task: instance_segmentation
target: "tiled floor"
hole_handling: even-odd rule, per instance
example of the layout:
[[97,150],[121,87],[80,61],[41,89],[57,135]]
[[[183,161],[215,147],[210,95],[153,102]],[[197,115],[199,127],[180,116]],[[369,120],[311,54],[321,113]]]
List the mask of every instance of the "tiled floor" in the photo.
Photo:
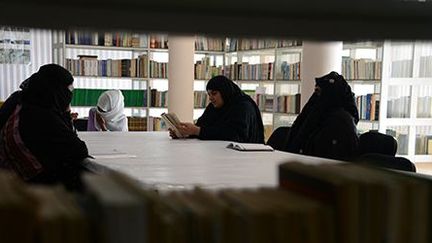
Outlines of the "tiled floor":
[[417,163],[415,164],[417,169],[417,172],[420,173],[425,174],[432,175],[432,162],[430,163]]

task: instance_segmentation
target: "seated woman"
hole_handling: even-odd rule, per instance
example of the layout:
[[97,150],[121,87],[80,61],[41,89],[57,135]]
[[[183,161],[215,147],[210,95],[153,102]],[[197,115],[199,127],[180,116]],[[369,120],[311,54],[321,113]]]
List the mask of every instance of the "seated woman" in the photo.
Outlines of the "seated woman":
[[0,167],[14,172],[25,181],[37,183],[63,183],[68,189],[78,189],[80,185],[80,173],[84,170],[80,162],[88,156],[88,150],[84,142],[80,140],[74,131],[69,107],[72,99],[73,77],[67,70],[60,66],[53,64],[43,66],[29,78],[25,87],[20,94],[20,98],[16,100],[12,113],[7,117],[6,122],[0,132]]
[[93,108],[89,111],[89,116],[88,129],[86,130],[93,131],[128,131],[128,122],[127,118],[124,114],[124,97],[120,90],[109,90],[102,93],[98,100],[97,107]]
[[[249,143],[264,143],[264,133],[263,124],[260,112],[256,104],[248,95],[241,91],[239,87],[232,81],[224,76],[216,76],[209,80],[206,87],[209,97],[210,103],[206,108],[202,116],[197,120],[196,124],[188,123],[183,123],[179,129],[182,134],[205,140],[224,140]],[[175,134],[170,131],[170,135],[175,139]]]
[[358,140],[356,125],[359,120],[359,116],[354,97],[350,87],[343,77],[334,71],[324,76],[316,79],[316,87],[315,91],[302,110],[294,122],[288,133],[284,151],[322,157],[337,159],[350,159],[357,154]]

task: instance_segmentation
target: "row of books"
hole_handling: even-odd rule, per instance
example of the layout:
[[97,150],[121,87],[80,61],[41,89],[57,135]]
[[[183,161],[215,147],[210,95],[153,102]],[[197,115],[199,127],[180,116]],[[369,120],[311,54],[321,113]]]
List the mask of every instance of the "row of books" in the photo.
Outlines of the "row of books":
[[153,107],[168,107],[168,91],[159,91],[156,89],[151,89],[150,94],[150,106]]
[[404,243],[409,242],[426,243],[432,240],[431,226],[432,184],[431,177],[419,174],[399,172],[362,166],[352,163],[325,162],[319,163],[303,163],[293,161],[279,164],[279,186],[272,188],[238,189],[229,188],[217,190],[196,189],[157,192],[154,188],[146,188],[135,180],[117,172],[108,172],[104,174],[84,174],[83,179],[84,194],[70,194],[60,187],[36,186],[25,185],[9,174],[0,173],[0,194],[2,243],[22,242],[29,243],[37,239],[41,243],[64,242],[104,242],[109,243],[126,242],[130,243],[201,242],[227,243],[236,242],[254,243],[263,242],[353,243],[372,242]]
[[131,131],[157,131],[166,130],[166,127],[160,117],[128,117],[128,130]]
[[234,38],[229,38],[228,41],[228,51],[232,52],[246,50],[268,49],[272,48],[281,47],[302,46],[302,42],[297,40],[287,40],[265,39],[246,39],[240,38],[242,39]]
[[273,63],[253,64],[243,63],[239,63],[235,62],[237,63],[231,65],[225,66],[224,75],[233,80],[273,80]]
[[369,59],[355,59],[347,57],[343,57],[342,64],[342,75],[348,80],[380,80],[382,71],[382,61],[376,61]]
[[104,46],[127,47],[139,47],[146,48],[148,45],[148,36],[145,34],[132,33],[122,32],[106,32],[84,31],[66,31],[65,36],[66,40],[66,44],[87,45]]
[[137,58],[129,59],[117,59],[98,60],[96,56],[82,56],[78,59],[66,59],[66,69],[70,71],[73,75],[86,76],[113,77],[148,77],[148,68],[147,70],[148,56],[146,55],[141,55]]
[[150,34],[150,48],[165,49],[169,48],[168,47],[168,36],[166,35],[156,35],[152,34],[151,36]]
[[[312,217],[321,222],[320,229],[324,231],[319,233],[321,242],[348,242],[354,243],[367,242],[387,242],[391,243],[416,242],[431,242],[432,236],[430,229],[432,222],[431,206],[432,200],[432,181],[430,176],[412,173],[406,173],[376,168],[362,167],[354,163],[315,163],[305,164],[292,162],[279,165],[279,183],[280,187],[302,195],[312,200],[323,208],[328,209],[326,214],[324,210]],[[326,233],[334,237],[328,241]],[[321,218],[317,215],[326,215],[330,218]],[[324,219],[329,221],[320,221]]]
[[432,97],[430,96],[426,96],[422,97],[418,97],[417,102],[417,118],[431,118],[432,116]]
[[392,61],[391,70],[391,77],[396,78],[412,77],[413,68],[412,64],[412,60],[398,60],[396,61]]
[[399,98],[393,99],[389,99],[387,102],[387,117],[390,118],[408,118],[410,117],[410,113],[411,97],[409,96],[404,96]]
[[416,135],[415,150],[415,154],[422,155],[432,155],[432,136],[429,132],[430,135],[418,134]]
[[205,108],[209,103],[209,99],[206,91],[194,91],[194,107],[197,108]]
[[[108,89],[77,89],[79,88],[73,90],[73,98],[71,104],[73,106],[96,106],[99,98],[101,94]],[[123,94],[125,107],[147,107],[147,90],[121,90]]]
[[302,46],[302,41],[300,40],[279,40],[278,43],[278,47],[287,47]]
[[272,95],[260,94],[255,94],[254,99],[260,111],[271,112],[273,112],[274,109],[273,108],[274,96]]
[[157,62],[152,60],[150,60],[149,63],[149,69],[150,77],[153,78],[161,78],[165,79],[168,78],[168,63]]
[[300,62],[293,63],[289,63],[285,61],[284,60],[281,64],[280,68],[280,72],[276,73],[277,77],[275,77],[279,80],[299,80],[301,79],[300,74],[300,66],[301,66]]
[[369,94],[361,96],[357,96],[356,99],[356,104],[359,112],[359,116],[361,120],[363,120],[378,121],[379,117],[380,95],[381,94],[376,93],[374,94]]
[[277,96],[275,102],[276,100],[276,108],[275,112],[285,113],[294,114],[299,114],[300,112],[300,106],[301,98],[300,94],[294,94],[296,95],[291,95]]
[[[71,104],[73,106],[96,106],[100,95],[107,90],[103,89],[77,89],[79,88],[73,90],[73,98]],[[147,99],[148,95],[147,90],[121,90],[124,97],[125,107],[147,107]],[[168,107],[168,91],[159,91],[156,89],[150,89],[150,107]],[[205,91],[194,91],[194,103],[196,108],[205,108],[209,102],[207,94]]]
[[217,67],[213,65],[211,65],[210,58],[211,57],[205,57],[198,61],[194,64],[195,75],[195,79],[202,80],[207,80],[215,76],[224,74],[223,73],[222,66]]
[[[397,149],[397,154],[403,155],[407,155],[408,153],[408,141],[409,137],[408,135],[408,131],[403,129],[401,131],[400,127],[398,128],[387,128],[386,130],[386,134],[393,136],[397,141],[398,148]],[[403,127],[407,129],[409,127]]]
[[224,38],[213,38],[209,37],[197,36],[195,40],[195,50],[198,51],[219,51],[224,52],[225,40]]

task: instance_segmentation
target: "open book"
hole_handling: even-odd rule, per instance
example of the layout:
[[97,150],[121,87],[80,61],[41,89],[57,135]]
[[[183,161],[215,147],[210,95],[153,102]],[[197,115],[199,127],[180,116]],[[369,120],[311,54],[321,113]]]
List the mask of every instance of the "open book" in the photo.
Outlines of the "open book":
[[274,150],[271,146],[262,144],[254,143],[241,143],[233,142],[228,144],[227,148],[230,148],[241,151],[274,151]]
[[162,113],[161,116],[162,119],[171,130],[173,130],[175,134],[178,138],[182,138],[186,137],[185,135],[181,134],[182,133],[178,130],[178,126],[179,128],[181,122],[180,121],[176,115],[175,113]]

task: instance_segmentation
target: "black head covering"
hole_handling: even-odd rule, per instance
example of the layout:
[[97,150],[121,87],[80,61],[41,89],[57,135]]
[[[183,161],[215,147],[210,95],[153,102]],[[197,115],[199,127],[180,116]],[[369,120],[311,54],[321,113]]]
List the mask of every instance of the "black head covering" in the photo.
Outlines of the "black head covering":
[[351,114],[356,124],[358,123],[359,119],[358,110],[355,103],[354,94],[346,81],[343,76],[333,71],[326,75],[315,79],[317,85],[321,90],[319,97],[319,104],[325,112],[339,108],[342,108],[346,111]]
[[[336,72],[330,72],[329,74],[315,79],[316,85],[320,88],[320,92],[314,92],[294,122],[288,134],[285,148],[286,151],[298,153],[304,149],[306,144],[311,142],[312,137],[320,132],[326,125],[326,120],[331,120],[331,118],[337,122],[342,122],[342,119],[335,119],[340,116],[335,115],[339,112],[345,112],[349,114],[344,120],[347,121],[351,115],[352,119],[351,123],[354,122],[352,125],[353,131],[350,133],[345,135],[348,136],[354,134],[356,137],[355,125],[359,120],[358,111],[355,102],[354,95],[351,91],[350,87],[344,78]],[[344,123],[339,124],[341,128]],[[307,154],[307,150],[302,152]]]
[[48,64],[41,67],[38,72],[34,73],[31,77],[24,81],[20,86],[23,90],[23,102],[62,113],[67,109],[72,99],[72,92],[68,86],[72,84],[74,80],[69,71],[56,64]]
[[206,89],[207,91],[211,90],[215,90],[220,92],[224,102],[224,107],[225,105],[229,106],[232,101],[244,96],[247,96],[235,83],[226,77],[225,76],[219,75],[220,76],[216,76],[209,80],[207,84]]

